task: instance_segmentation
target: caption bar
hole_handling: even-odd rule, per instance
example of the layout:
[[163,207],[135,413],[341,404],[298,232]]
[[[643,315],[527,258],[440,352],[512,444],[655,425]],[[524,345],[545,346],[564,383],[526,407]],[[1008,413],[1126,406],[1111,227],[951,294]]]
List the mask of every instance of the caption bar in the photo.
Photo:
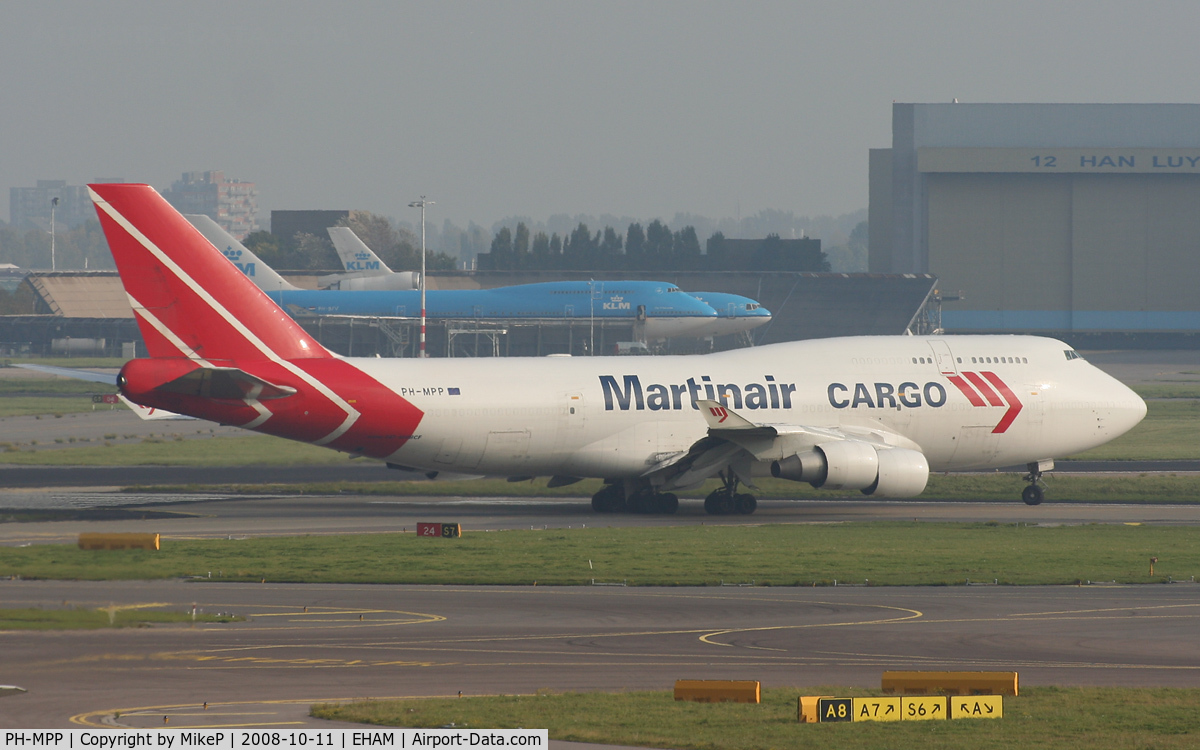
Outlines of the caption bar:
[[547,729],[402,729],[347,730],[306,730],[266,731],[214,729],[162,730],[29,730],[3,731],[1,749],[34,748],[106,750],[136,750],[140,749],[173,750],[200,748],[318,748],[417,748],[424,750],[443,748],[502,747],[548,748],[548,733]]

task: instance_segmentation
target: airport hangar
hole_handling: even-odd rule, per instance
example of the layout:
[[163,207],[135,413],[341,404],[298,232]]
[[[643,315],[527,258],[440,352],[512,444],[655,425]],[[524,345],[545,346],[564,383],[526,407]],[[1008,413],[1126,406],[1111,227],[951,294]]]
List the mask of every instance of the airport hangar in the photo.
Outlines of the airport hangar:
[[[725,335],[713,342],[697,339],[671,340],[670,353],[692,353],[776,342],[849,335],[930,333],[940,328],[937,278],[922,273],[893,275],[785,272],[567,272],[433,272],[429,278],[429,289],[483,288],[544,281],[645,279],[675,283],[685,290],[727,292],[759,300],[773,315],[771,322],[751,332],[751,341]],[[24,281],[33,289],[35,314],[0,316],[0,356],[145,356],[144,347],[120,280],[114,271],[31,272]],[[532,321],[430,320],[427,351],[433,356],[540,356],[567,353],[578,355],[613,353],[618,342],[636,340],[633,322],[592,320],[582,316],[570,319]],[[416,357],[419,323],[412,318],[298,315],[296,320],[326,347],[345,356]],[[299,286],[313,289],[320,272],[307,271],[287,277]]]
[[1061,337],[1084,349],[1117,346],[1200,347],[1200,180],[1200,104],[929,104],[897,103],[893,105],[892,148],[870,151],[869,270],[879,273],[930,273],[938,276],[946,304],[941,318],[947,333],[1035,333]]

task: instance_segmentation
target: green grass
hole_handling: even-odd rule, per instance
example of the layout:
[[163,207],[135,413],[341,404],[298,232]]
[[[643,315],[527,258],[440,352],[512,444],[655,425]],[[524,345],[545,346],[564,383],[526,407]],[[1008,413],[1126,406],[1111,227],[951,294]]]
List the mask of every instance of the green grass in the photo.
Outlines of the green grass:
[[[0,378],[0,417],[46,415],[87,412],[93,409],[91,394],[109,394],[118,392],[115,385],[76,380],[66,380],[54,378]],[[96,408],[108,409],[110,405],[96,405]],[[127,409],[121,404],[120,409]]]
[[[34,451],[4,449],[5,444],[0,443],[0,463],[23,465],[69,466],[126,466],[139,465],[218,466],[272,465],[281,466],[343,463],[349,460],[345,454],[320,447],[265,435],[248,434],[243,437],[217,437],[199,440],[176,438],[145,438],[141,442]],[[196,422],[196,429],[208,428],[208,422]],[[220,480],[219,474],[214,474],[214,480]]]
[[[65,414],[81,413],[110,408],[108,404],[94,404],[89,396],[8,396],[0,397],[0,417],[41,416],[46,419]],[[115,406],[120,410],[128,410],[122,403]],[[102,389],[96,389],[94,393],[103,393]]]
[[1183,382],[1159,384],[1148,384],[1131,386],[1134,391],[1144,399],[1200,399],[1200,383],[1193,381]]
[[1148,460],[1171,459],[1200,459],[1200,400],[1186,400],[1150,401],[1146,418],[1129,432],[1107,444],[1074,456],[1074,458],[1094,460]]
[[124,609],[120,608],[92,610],[64,609],[51,610],[27,608],[23,609],[0,609],[0,631],[17,630],[51,630],[147,627],[152,625],[200,622],[209,623],[218,622],[225,623],[243,619],[225,615],[198,614],[194,617],[189,613],[154,611],[143,609]]
[[458,728],[548,728],[550,739],[588,743],[707,750],[751,750],[786,747],[807,747],[831,750],[890,750],[919,747],[925,750],[1044,748],[1056,750],[1169,750],[1198,747],[1200,728],[1196,720],[1200,689],[1050,688],[1022,688],[1020,697],[1004,697],[1004,718],[995,720],[964,720],[919,722],[798,724],[796,718],[796,698],[801,695],[869,696],[879,693],[851,688],[766,688],[760,704],[706,704],[674,701],[670,692],[579,693],[428,699],[313,706],[313,717],[394,726],[432,728],[453,723]]
[[[330,583],[514,585],[542,584],[565,585],[626,581],[631,585],[701,586],[728,583],[799,586],[869,582],[873,585],[960,585],[968,581],[1034,585],[1088,582],[1154,583],[1200,576],[1200,527],[1099,525],[1048,527],[991,523],[958,524],[895,523],[619,528],[596,527],[529,531],[468,531],[459,539],[419,538],[413,533],[190,541],[164,540],[161,550],[84,551],[68,545],[38,545],[22,548],[0,548],[0,577],[95,580],[156,579],[212,575],[213,580]],[[428,520],[454,522],[452,511]],[[1154,555],[1159,561],[1151,578],[1148,560]]]

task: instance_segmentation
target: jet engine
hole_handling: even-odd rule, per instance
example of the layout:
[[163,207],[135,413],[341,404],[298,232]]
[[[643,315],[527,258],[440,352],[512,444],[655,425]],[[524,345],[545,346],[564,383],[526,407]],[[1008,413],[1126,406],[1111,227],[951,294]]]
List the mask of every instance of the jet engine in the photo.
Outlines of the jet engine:
[[420,272],[397,272],[388,274],[368,276],[352,275],[338,279],[331,284],[329,288],[347,291],[409,291],[419,288]]
[[866,495],[889,497],[911,497],[920,494],[926,486],[929,470],[927,459],[918,451],[901,448],[878,447],[866,442],[855,440],[845,440],[822,444],[772,463],[771,474],[777,478],[808,482],[815,488],[828,489],[857,489]]

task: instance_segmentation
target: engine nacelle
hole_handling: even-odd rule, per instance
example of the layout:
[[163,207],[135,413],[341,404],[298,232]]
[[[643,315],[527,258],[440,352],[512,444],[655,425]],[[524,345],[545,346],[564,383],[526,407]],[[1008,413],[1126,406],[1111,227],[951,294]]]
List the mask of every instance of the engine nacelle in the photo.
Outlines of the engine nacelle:
[[419,288],[420,272],[396,272],[396,273],[372,276],[354,276],[337,281],[331,288],[346,291],[409,291]]
[[771,464],[771,475],[776,478],[780,478],[798,482],[802,481],[812,483],[817,487],[825,480],[826,462],[824,456],[815,450],[810,450],[805,452],[786,457]]
[[818,445],[812,449],[771,463],[771,475],[777,478],[808,482],[818,489],[857,489],[868,495],[892,497],[912,497],[923,491],[928,479],[928,463],[924,455],[918,451],[899,448],[879,448],[867,442],[855,440],[845,440]]
[[862,490],[863,494],[882,497],[913,497],[920,494],[926,487],[929,475],[928,461],[922,453],[907,449],[893,448],[878,450],[878,477],[874,484]]

